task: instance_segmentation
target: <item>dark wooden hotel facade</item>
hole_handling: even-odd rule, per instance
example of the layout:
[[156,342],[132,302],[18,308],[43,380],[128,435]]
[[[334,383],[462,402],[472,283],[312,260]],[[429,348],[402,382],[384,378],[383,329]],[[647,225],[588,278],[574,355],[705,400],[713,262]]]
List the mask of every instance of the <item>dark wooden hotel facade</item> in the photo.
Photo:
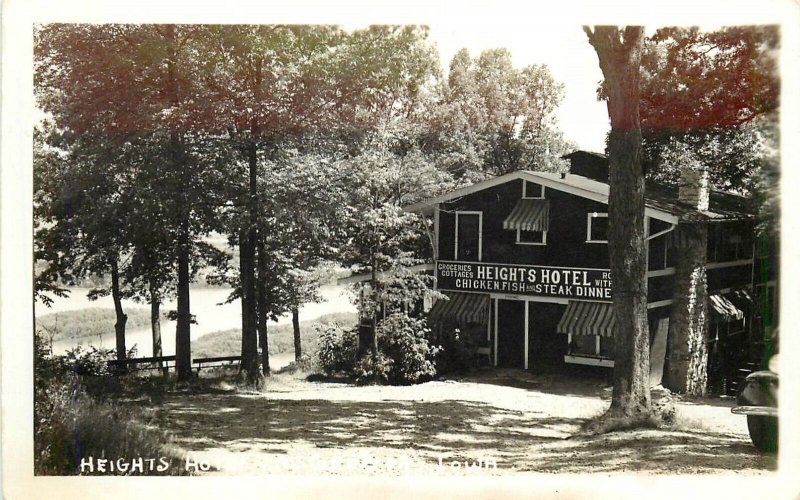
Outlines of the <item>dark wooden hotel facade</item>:
[[[579,151],[567,156],[572,164],[569,174],[520,171],[494,178],[406,208],[434,218],[436,288],[450,297],[434,304],[430,312],[432,320],[455,324],[480,336],[495,366],[531,369],[577,364],[613,367],[615,319],[611,305],[612,295],[607,238],[608,218],[608,188],[607,159],[601,155]],[[648,255],[648,313],[654,357],[664,356],[671,309],[675,300],[676,249],[689,231],[676,231],[682,225],[707,225],[706,261],[709,337],[748,335],[754,280],[754,222],[745,199],[738,196],[711,191],[702,182],[679,188],[647,185],[646,208]]]

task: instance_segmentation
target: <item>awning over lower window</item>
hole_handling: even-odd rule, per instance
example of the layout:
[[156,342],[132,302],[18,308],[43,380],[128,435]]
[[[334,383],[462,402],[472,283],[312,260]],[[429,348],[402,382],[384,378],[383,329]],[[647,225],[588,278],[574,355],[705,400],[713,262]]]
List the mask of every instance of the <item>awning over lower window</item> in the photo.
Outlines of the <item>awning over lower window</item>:
[[547,231],[549,226],[549,200],[545,199],[520,199],[517,204],[507,218],[503,221],[503,228],[507,230],[543,231]]
[[711,317],[712,321],[725,322],[740,320],[744,318],[744,310],[752,301],[750,296],[745,290],[739,290],[726,294],[713,294],[709,296],[709,302]]
[[558,332],[563,333],[570,333],[574,335],[596,335],[606,337],[613,337],[616,326],[616,318],[611,303],[569,301],[566,309],[561,319],[558,324]]
[[488,322],[489,310],[489,294],[483,294],[465,293],[457,292],[447,292],[448,300],[440,299],[434,304],[429,313],[429,319],[436,321],[448,321],[461,324],[472,323],[485,324]]

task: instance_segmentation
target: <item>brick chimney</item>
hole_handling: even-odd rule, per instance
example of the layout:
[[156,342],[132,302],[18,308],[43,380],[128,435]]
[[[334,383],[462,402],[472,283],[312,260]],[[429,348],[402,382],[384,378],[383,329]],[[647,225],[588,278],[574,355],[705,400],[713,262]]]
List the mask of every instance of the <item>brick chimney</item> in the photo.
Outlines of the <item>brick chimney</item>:
[[682,168],[679,184],[678,201],[682,204],[689,206],[697,210],[707,210],[709,206],[709,197],[708,174],[707,170],[704,166],[695,164],[696,165],[688,165]]

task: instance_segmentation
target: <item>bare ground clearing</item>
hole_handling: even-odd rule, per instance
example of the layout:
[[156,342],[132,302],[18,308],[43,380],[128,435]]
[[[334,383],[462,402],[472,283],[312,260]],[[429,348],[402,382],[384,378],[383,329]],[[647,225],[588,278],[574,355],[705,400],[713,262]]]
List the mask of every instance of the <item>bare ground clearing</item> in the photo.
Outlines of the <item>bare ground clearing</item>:
[[[177,392],[159,396],[159,406],[142,403],[151,417],[151,424],[170,432],[191,457],[213,465],[208,474],[229,475],[301,474],[324,475],[480,474],[501,475],[525,472],[571,473],[729,473],[766,474],[777,469],[776,457],[759,453],[750,444],[744,417],[730,414],[731,401],[680,402],[678,409],[678,425],[673,429],[646,430],[574,437],[582,422],[607,408],[609,392],[600,381],[530,374],[519,371],[492,371],[454,381],[437,381],[409,387],[353,386],[348,384],[309,382],[292,375],[274,375],[263,393],[241,393],[221,383],[217,390],[196,394]],[[465,462],[474,462],[494,458],[498,468],[464,468]]]

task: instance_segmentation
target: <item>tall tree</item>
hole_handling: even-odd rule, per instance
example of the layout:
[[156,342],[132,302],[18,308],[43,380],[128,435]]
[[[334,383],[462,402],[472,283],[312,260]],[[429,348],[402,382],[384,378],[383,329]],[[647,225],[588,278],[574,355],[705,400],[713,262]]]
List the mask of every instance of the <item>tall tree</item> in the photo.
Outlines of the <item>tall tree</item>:
[[615,359],[611,407],[605,416],[614,417],[623,416],[634,420],[648,418],[650,411],[649,364],[649,336],[647,318],[646,237],[644,219],[644,176],[641,163],[641,129],[639,111],[640,87],[640,65],[644,39],[642,26],[629,26],[622,28],[614,26],[585,26],[584,31],[597,54],[603,75],[611,127],[608,139],[608,149],[610,166],[609,215],[609,251],[612,280],[613,307],[617,318],[618,329],[615,335]]
[[769,25],[728,27],[715,31],[701,31],[698,27],[662,28],[646,39],[642,63],[642,96],[640,106],[644,145],[644,160],[648,177],[664,182],[677,183],[680,174],[676,165],[668,160],[674,148],[690,147],[700,162],[707,166],[710,183],[717,188],[747,195],[756,190],[764,163],[778,147],[770,131],[777,122],[779,87],[777,68],[778,28]]
[[[777,239],[776,206],[778,151],[777,125],[779,84],[776,68],[776,52],[779,40],[777,26],[736,26],[705,32],[696,27],[658,29],[644,44],[641,109],[645,158],[648,178],[677,185],[679,179],[694,170],[706,172],[711,187],[749,196],[758,212],[758,230],[765,241]],[[679,224],[676,230],[676,288],[670,323],[668,347],[668,365],[664,385],[677,392],[701,395],[706,391],[707,341],[705,279],[706,229],[695,224]]]
[[[120,165],[119,176],[133,187],[131,198],[146,193],[163,206],[164,219],[158,222],[167,230],[175,249],[178,304],[176,339],[177,370],[179,379],[184,380],[191,376],[189,285],[193,275],[192,258],[199,236],[210,230],[216,213],[216,189],[222,178],[219,166],[227,163],[216,139],[207,99],[199,98],[197,80],[197,53],[189,44],[199,28],[169,25],[70,25],[54,24],[42,27],[36,34],[36,80],[39,104],[53,119],[62,134],[84,141],[92,139],[113,154],[106,163]],[[123,152],[143,139],[147,141],[153,156],[160,158],[161,174],[157,190],[137,184],[135,166],[144,162],[135,153],[125,158]],[[125,235],[124,226],[110,225],[109,230]],[[108,175],[110,181],[119,181]]]
[[520,69],[513,69],[510,52],[505,49],[493,49],[484,51],[473,60],[466,49],[462,49],[452,59],[447,80],[443,82],[426,123],[430,131],[426,143],[428,150],[436,152],[443,167],[453,170],[454,174],[472,176],[471,172],[485,172],[496,175],[522,169],[554,170],[564,166],[560,156],[567,152],[568,145],[558,129],[554,112],[563,97],[563,85],[555,80],[545,65],[533,65]]

